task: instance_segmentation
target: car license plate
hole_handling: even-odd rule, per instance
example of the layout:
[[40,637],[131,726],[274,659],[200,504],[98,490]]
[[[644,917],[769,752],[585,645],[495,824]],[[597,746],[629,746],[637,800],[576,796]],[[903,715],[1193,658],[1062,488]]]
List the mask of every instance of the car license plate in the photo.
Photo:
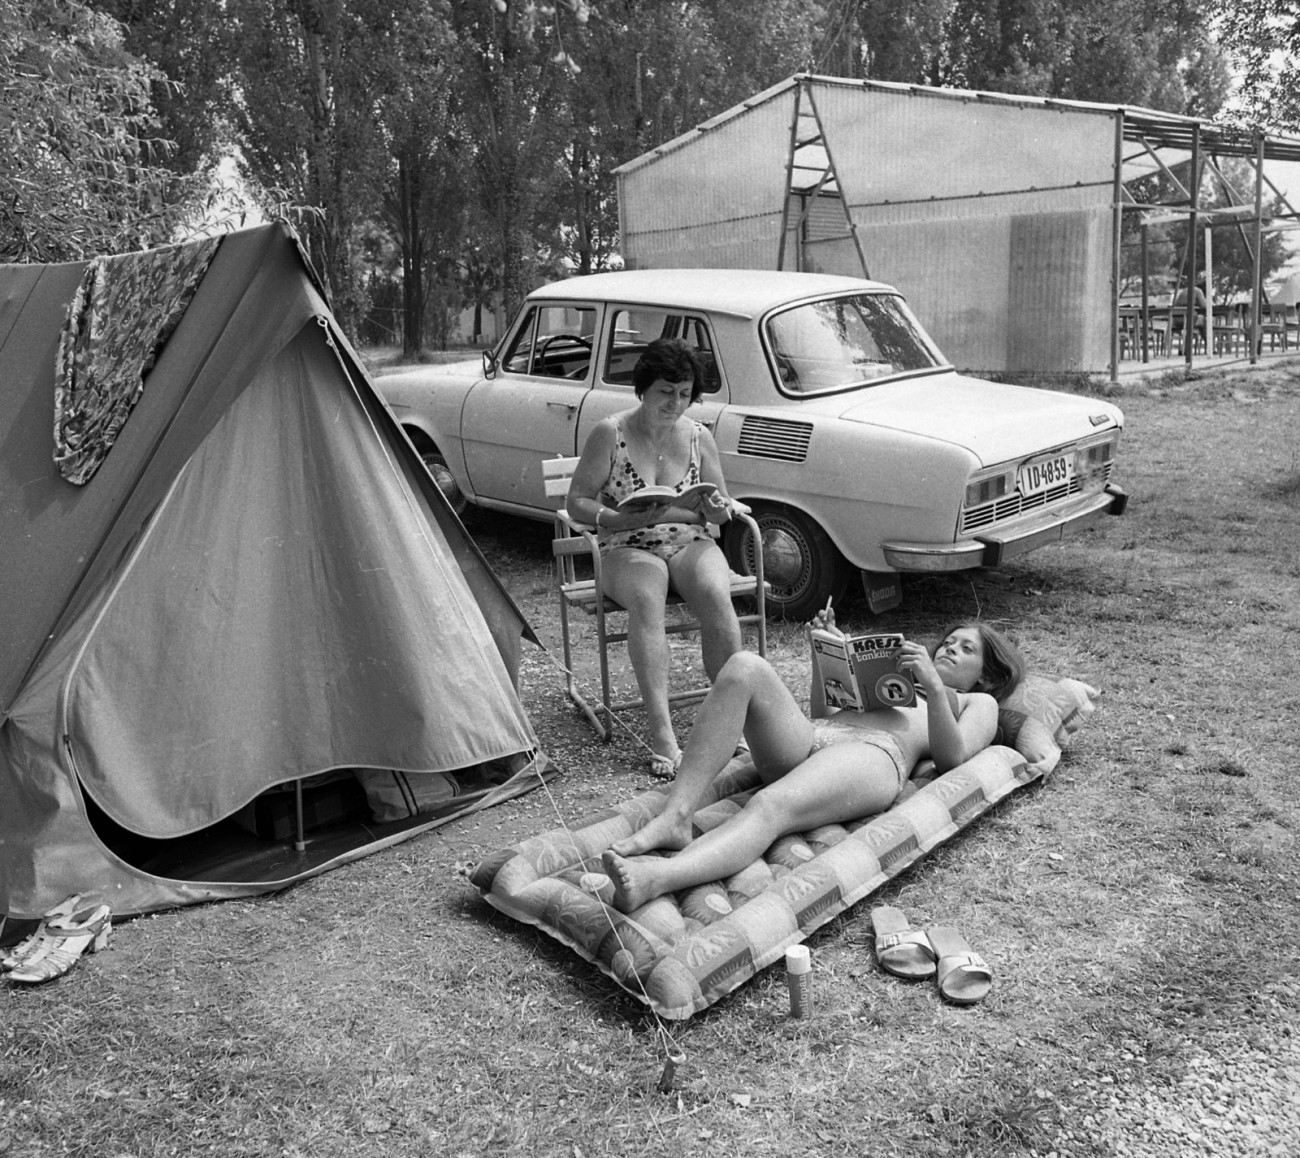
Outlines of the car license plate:
[[1023,496],[1035,495],[1062,484],[1068,484],[1073,474],[1073,455],[1059,455],[1025,464],[1019,468],[1017,487]]

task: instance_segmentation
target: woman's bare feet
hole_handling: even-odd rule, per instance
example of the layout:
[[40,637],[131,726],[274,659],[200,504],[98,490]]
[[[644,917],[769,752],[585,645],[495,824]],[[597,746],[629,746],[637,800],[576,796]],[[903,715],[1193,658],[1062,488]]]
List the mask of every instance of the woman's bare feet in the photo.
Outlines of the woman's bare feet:
[[630,913],[661,894],[655,876],[656,862],[661,862],[662,858],[647,857],[632,859],[625,859],[611,849],[602,854],[602,865],[614,888],[613,907],[624,913]]
[[635,856],[661,849],[679,851],[687,846],[693,838],[693,831],[689,818],[679,821],[662,812],[629,837],[612,845],[610,850],[621,856]]

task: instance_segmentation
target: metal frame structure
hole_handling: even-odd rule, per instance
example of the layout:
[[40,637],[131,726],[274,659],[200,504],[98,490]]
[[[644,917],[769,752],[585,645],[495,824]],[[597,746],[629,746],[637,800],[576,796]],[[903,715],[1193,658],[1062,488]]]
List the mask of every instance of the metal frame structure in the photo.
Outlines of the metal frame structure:
[[[1254,365],[1259,353],[1261,307],[1265,302],[1261,261],[1263,232],[1300,229],[1300,213],[1265,171],[1268,161],[1300,163],[1300,139],[1247,128],[1137,109],[1121,109],[1117,124],[1117,219],[1125,213],[1138,216],[1142,250],[1142,361],[1150,361],[1149,341],[1145,321],[1149,311],[1147,232],[1150,226],[1173,220],[1187,219],[1189,240],[1178,288],[1195,285],[1198,268],[1205,268],[1197,258],[1202,227],[1209,239],[1213,228],[1227,226],[1238,230],[1254,260],[1250,304],[1249,361]],[[1223,162],[1227,157],[1248,160],[1254,173],[1250,199],[1226,177]],[[1138,201],[1131,186],[1158,173],[1169,192],[1162,200]],[[1206,178],[1213,179],[1229,204],[1211,208],[1201,203]],[[1115,253],[1114,331],[1118,342],[1120,243]],[[1192,335],[1196,305],[1190,291],[1185,302],[1184,334]],[[1265,185],[1285,210],[1279,214],[1264,214]],[[1194,343],[1185,339],[1182,350],[1186,367],[1191,369]],[[1212,313],[1207,306],[1206,350],[1212,350]],[[1184,183],[1173,171],[1183,165],[1188,172]],[[1118,352],[1112,357],[1112,380],[1117,374]],[[1247,223],[1254,227],[1250,239],[1244,234]]]
[[[1264,231],[1300,229],[1300,213],[1264,171],[1267,161],[1300,163],[1300,138],[1138,107],[952,90],[799,74],[790,80],[797,88],[786,162],[786,196],[775,268],[786,268],[789,234],[803,229],[817,200],[832,197],[841,206],[864,276],[870,278],[868,259],[835,165],[833,152],[814,98],[813,81],[961,100],[1110,113],[1116,126],[1112,180],[1114,211],[1112,239],[1110,379],[1118,378],[1122,253],[1126,216],[1137,216],[1143,251],[1141,360],[1149,361],[1148,226],[1186,218],[1191,242],[1182,260],[1179,286],[1196,284],[1200,231],[1229,225],[1240,231],[1255,262],[1251,299],[1250,361],[1253,365],[1259,354],[1261,307],[1264,291],[1260,261]],[[1245,158],[1255,172],[1251,201],[1224,176],[1224,158]],[[1209,208],[1201,203],[1206,178],[1213,178],[1229,205]],[[1163,197],[1144,201],[1134,194],[1148,178],[1159,176]],[[1188,293],[1183,323],[1185,335],[1193,334],[1196,306],[1193,293]],[[1285,208],[1281,214],[1264,213],[1265,185]],[[1191,368],[1194,342],[1183,341],[1184,364]],[[1211,316],[1207,314],[1206,350],[1212,349]],[[1253,240],[1245,237],[1246,225],[1253,224]],[[1175,171],[1186,168],[1188,175],[1181,180]]]
[[[1174,220],[1188,223],[1193,240],[1179,262],[1178,287],[1191,285],[1204,266],[1207,236],[1223,228],[1237,229],[1256,262],[1249,308],[1251,359],[1257,359],[1264,292],[1259,261],[1265,233],[1300,228],[1300,214],[1273,175],[1277,163],[1300,165],[1300,138],[1134,106],[940,88],[801,73],[793,75],[616,169],[625,258],[632,267],[709,264],[738,268],[815,268],[880,277],[925,300],[927,320],[946,351],[972,369],[1078,368],[1118,376],[1121,353],[1150,359],[1150,251],[1155,226]],[[1121,350],[1123,252],[1129,244],[1143,247],[1141,341]],[[1235,189],[1226,160],[1246,160],[1253,176]],[[1185,334],[1196,321],[1194,301],[1181,319]],[[1207,354],[1214,315],[1206,309]],[[1184,359],[1190,366],[1194,343],[1184,342]]]
[[[802,203],[796,229],[802,230],[807,223],[810,207],[818,197],[835,197],[839,202],[847,224],[847,232],[843,237],[851,239],[866,279],[871,277],[868,264],[855,223],[835,168],[832,151],[810,85],[801,81],[796,88],[795,104],[791,127],[790,146],[787,161],[787,195],[784,201],[776,269],[784,269],[786,245],[790,229],[790,213],[793,200],[798,197]],[[796,171],[817,174],[817,180],[810,190],[800,190],[793,177]],[[806,99],[808,112],[802,108]],[[822,240],[836,240],[833,236]]]

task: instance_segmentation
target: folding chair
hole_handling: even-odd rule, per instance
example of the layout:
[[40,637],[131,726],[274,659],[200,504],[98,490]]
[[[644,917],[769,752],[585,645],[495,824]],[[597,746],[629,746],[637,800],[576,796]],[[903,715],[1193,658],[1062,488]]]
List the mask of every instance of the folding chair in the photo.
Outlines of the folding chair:
[[1287,329],[1286,306],[1279,304],[1263,303],[1260,310],[1259,341],[1258,352],[1262,353],[1264,336],[1269,337],[1269,349],[1275,351],[1280,340],[1282,350],[1286,351],[1289,345]]
[[1300,349],[1300,310],[1296,303],[1290,303],[1283,306],[1285,335],[1287,339],[1287,344],[1294,344]]
[[1244,326],[1242,308],[1237,304],[1214,305],[1212,312],[1214,331],[1214,341],[1213,346],[1215,354],[1236,353],[1239,345],[1244,352],[1248,344],[1248,337]]
[[[556,513],[553,552],[557,562],[563,653],[568,695],[587,717],[605,743],[612,739],[614,713],[643,706],[641,697],[616,701],[612,697],[609,662],[609,645],[627,641],[627,628],[618,629],[609,617],[626,611],[604,592],[601,559],[595,529],[574,519],[562,506]],[[738,619],[743,628],[752,624],[757,630],[758,655],[766,656],[766,595],[760,532],[747,507],[737,503],[734,515],[747,525],[755,547],[755,575],[731,575],[731,597],[753,600],[753,610],[739,610]],[[573,631],[569,614],[577,609],[594,618],[602,698],[594,705],[580,690],[572,667]],[[548,497],[566,498],[578,457],[543,460],[544,491]],[[669,693],[669,704],[696,702],[708,694],[708,685]],[[666,624],[666,633],[675,634],[698,630],[698,623],[690,618]],[[581,558],[591,559],[592,578],[579,578],[576,562]],[[668,605],[681,605],[684,601],[670,588]],[[718,529],[710,528],[716,538]]]

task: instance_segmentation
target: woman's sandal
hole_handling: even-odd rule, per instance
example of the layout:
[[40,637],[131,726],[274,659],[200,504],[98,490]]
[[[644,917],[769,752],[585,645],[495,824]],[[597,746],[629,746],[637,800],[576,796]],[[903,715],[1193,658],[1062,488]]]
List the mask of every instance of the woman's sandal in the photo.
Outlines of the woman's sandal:
[[936,980],[940,995],[953,1004],[970,1005],[981,1001],[991,989],[992,975],[989,965],[973,951],[956,927],[934,926],[925,931],[937,957]]
[[88,907],[73,914],[54,918],[45,923],[42,946],[27,957],[25,961],[6,975],[10,981],[22,983],[40,983],[52,980],[68,972],[83,954],[96,952],[107,948],[111,938],[111,908],[106,904]]
[[0,970],[7,972],[25,964],[38,953],[42,954],[55,943],[55,939],[46,937],[46,929],[49,922],[58,918],[70,916],[75,910],[81,899],[80,895],[74,894],[44,914],[36,930],[14,947],[12,951],[0,960]]
[[911,928],[907,918],[900,910],[887,906],[874,908],[871,915],[875,938],[875,949],[878,962],[884,971],[896,977],[911,980],[927,979],[936,973],[936,955],[925,932]]
[[652,752],[647,758],[646,765],[647,771],[653,776],[659,779],[669,781],[674,780],[682,760],[682,753],[678,752],[674,757]]

